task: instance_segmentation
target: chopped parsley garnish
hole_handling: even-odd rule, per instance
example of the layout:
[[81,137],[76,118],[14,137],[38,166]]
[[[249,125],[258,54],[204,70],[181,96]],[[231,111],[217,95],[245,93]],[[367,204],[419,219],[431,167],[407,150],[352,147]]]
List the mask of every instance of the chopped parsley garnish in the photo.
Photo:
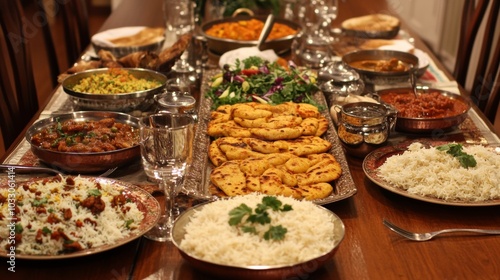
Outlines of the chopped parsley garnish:
[[100,191],[97,189],[92,189],[88,191],[88,194],[92,196],[100,196],[102,195]]
[[43,199],[34,199],[32,203],[32,205],[36,207],[41,206],[44,204],[45,204],[49,201],[45,198],[41,198]]
[[16,225],[15,223],[14,232],[17,234],[21,234],[23,231],[23,226],[19,223],[17,223]]
[[460,162],[461,166],[465,168],[474,167],[478,164],[473,156],[463,152],[463,147],[461,144],[457,144],[451,143],[453,144],[447,144],[435,147],[439,150],[443,151],[455,157]]
[[[282,202],[275,197],[266,196],[262,198],[262,203],[257,204],[257,206],[254,210],[245,204],[243,203],[229,212],[230,219],[229,220],[229,225],[238,227],[243,232],[247,233],[258,234],[257,230],[253,224],[257,223],[263,225],[272,223],[271,219],[267,210],[280,211],[284,212],[293,210],[291,205],[286,204],[282,206]],[[288,230],[280,225],[270,225],[270,226],[263,236],[265,240],[283,240],[287,231]]]
[[130,225],[135,221],[132,219],[130,219],[125,222],[125,227],[128,229],[130,229]]
[[52,232],[49,228],[45,227],[42,228],[42,233],[45,234],[51,234]]

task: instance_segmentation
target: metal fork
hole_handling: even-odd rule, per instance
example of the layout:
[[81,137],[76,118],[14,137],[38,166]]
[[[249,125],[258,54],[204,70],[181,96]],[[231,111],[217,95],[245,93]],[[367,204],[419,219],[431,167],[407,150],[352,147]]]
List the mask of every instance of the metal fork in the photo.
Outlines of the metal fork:
[[431,239],[437,235],[444,233],[457,232],[470,232],[474,233],[485,234],[500,235],[500,230],[472,229],[474,228],[451,229],[446,229],[432,232],[422,233],[415,233],[401,228],[384,219],[383,224],[396,233],[408,239],[415,241],[426,241]]
[[[16,172],[23,173],[47,173],[59,175],[64,175],[64,172],[60,171],[56,169],[46,167],[32,166],[15,165],[7,164],[0,164],[0,170],[7,170],[12,168],[16,169]],[[100,177],[106,177],[108,176],[115,171],[118,167],[114,167],[107,170],[103,173],[97,176]]]

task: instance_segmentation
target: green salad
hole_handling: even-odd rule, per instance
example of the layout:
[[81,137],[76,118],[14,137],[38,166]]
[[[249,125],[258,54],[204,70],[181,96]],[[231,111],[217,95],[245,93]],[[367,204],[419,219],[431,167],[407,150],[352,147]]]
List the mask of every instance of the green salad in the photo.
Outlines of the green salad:
[[205,96],[213,101],[212,110],[222,105],[249,102],[258,102],[272,104],[279,104],[290,101],[300,103],[307,103],[318,106],[310,95],[319,90],[316,84],[317,73],[309,69],[300,69],[290,62],[289,69],[285,69],[276,62],[270,63],[259,57],[254,56],[241,60],[237,60],[233,69],[229,65],[225,65],[222,72],[212,77],[210,87]]

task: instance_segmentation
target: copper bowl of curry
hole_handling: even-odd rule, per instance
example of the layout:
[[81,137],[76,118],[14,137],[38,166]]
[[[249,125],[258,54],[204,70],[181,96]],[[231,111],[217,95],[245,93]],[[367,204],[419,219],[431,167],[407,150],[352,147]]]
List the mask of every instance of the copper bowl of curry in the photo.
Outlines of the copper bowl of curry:
[[95,111],[80,111],[47,118],[34,123],[27,131],[25,138],[31,146],[31,151],[41,162],[70,173],[76,173],[87,174],[101,172],[105,170],[132,162],[140,157],[138,119],[127,114],[115,112]]
[[63,89],[75,107],[79,110],[113,111],[124,112],[130,112],[135,110],[146,111],[154,104],[154,95],[163,92],[166,86],[167,77],[163,74],[159,72],[147,69],[137,68],[98,68],[79,72],[68,77],[62,82]]
[[416,96],[412,88],[398,88],[381,90],[376,92],[375,96],[382,102],[388,104],[393,107],[398,111],[395,129],[402,132],[419,133],[433,133],[439,131],[447,131],[460,124],[466,119],[469,110],[471,106],[470,101],[461,95],[442,90],[426,87],[418,86]]
[[[345,54],[342,58],[342,61],[351,68],[360,74],[365,83],[380,85],[407,82],[410,76],[411,67],[418,67],[419,63],[419,58],[410,53],[391,50],[360,50]],[[417,71],[419,74],[421,71]]]
[[[215,54],[221,55],[228,51],[244,47],[256,46],[266,18],[264,17],[240,15],[236,17],[221,19],[208,22],[202,25],[202,32],[207,40],[208,49]],[[288,20],[280,18],[275,18],[273,27],[265,43],[263,43],[262,49],[272,49],[278,54],[282,54],[290,50],[292,42],[300,29],[300,25]]]

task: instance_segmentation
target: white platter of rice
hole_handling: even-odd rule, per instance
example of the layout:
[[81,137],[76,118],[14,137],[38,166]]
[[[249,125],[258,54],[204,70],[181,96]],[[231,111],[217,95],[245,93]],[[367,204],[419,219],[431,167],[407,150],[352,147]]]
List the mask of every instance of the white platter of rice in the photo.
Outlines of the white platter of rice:
[[[309,201],[299,201],[292,198],[279,196],[269,196],[255,193],[201,204],[186,211],[176,220],[172,233],[173,242],[183,256],[194,268],[218,278],[233,279],[283,279],[300,275],[307,275],[319,268],[332,257],[344,237],[345,229],[341,219],[330,211]],[[238,208],[243,204],[255,211],[258,204],[263,205],[263,197],[270,198],[275,198],[284,205],[291,205],[292,211],[280,211],[268,210],[270,224],[249,223],[246,218],[242,218],[243,224],[255,226],[255,232],[246,232],[240,227],[229,224],[231,210]],[[264,234],[270,227],[281,226],[287,230],[280,240],[266,239]]]
[[111,179],[79,176],[57,176],[16,183],[13,177],[8,186],[0,187],[0,254],[5,256],[14,252],[16,257],[20,259],[47,260],[71,258],[94,254],[114,248],[129,242],[141,236],[148,231],[157,223],[160,213],[160,206],[156,199],[143,189],[127,183]]
[[[500,150],[500,145],[478,145],[421,139],[413,141],[408,141],[392,146],[386,146],[372,152],[364,159],[363,170],[369,179],[380,186],[390,191],[407,197],[438,204],[461,206],[483,206],[500,205]],[[463,167],[457,157],[444,151],[440,151],[436,147],[443,145],[457,145],[461,145],[463,153],[472,156],[477,164],[473,166]]]

